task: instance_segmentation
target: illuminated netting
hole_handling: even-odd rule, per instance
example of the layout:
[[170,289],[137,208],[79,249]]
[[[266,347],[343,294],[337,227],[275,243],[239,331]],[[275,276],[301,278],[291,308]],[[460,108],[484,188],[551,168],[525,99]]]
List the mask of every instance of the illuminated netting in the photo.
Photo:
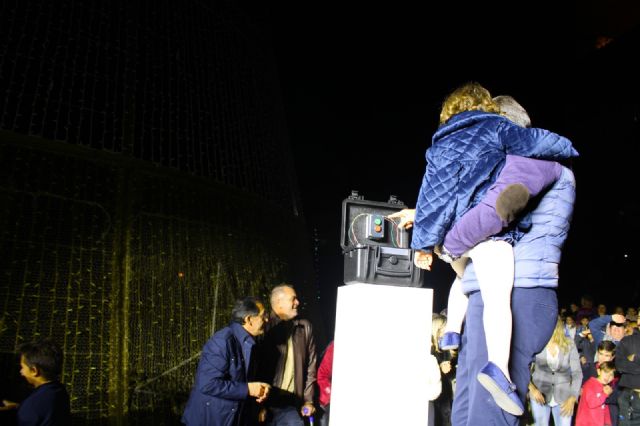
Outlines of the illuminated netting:
[[134,424],[176,424],[191,386],[200,349],[212,331],[226,325],[234,298],[250,294],[265,297],[269,287],[283,280],[297,281],[302,297],[316,293],[300,283],[312,281],[312,262],[302,221],[298,215],[296,190],[268,37],[260,30],[260,12],[241,8],[233,2],[131,2],[123,0],[88,2],[65,0],[57,2],[15,2],[0,9],[0,24],[5,35],[0,40],[0,347],[2,375],[20,383],[15,356],[18,345],[39,336],[51,336],[62,345],[66,355],[62,379],[70,391],[75,424],[101,424],[116,418]]

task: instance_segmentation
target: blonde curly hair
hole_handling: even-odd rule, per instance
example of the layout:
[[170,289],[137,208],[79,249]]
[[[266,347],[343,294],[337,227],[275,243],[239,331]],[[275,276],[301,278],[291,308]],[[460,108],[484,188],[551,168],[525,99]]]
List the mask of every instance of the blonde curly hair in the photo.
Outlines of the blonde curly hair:
[[493,99],[489,91],[476,82],[469,82],[456,89],[447,97],[443,103],[440,115],[440,125],[446,122],[453,116],[462,112],[477,110],[499,114],[501,109]]

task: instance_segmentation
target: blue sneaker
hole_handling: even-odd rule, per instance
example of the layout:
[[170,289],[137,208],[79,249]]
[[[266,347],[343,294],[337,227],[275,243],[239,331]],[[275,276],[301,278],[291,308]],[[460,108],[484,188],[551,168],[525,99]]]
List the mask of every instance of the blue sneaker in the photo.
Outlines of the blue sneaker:
[[460,338],[460,334],[455,332],[447,332],[439,339],[438,344],[441,350],[451,350],[456,349],[459,347],[461,339]]
[[522,403],[516,392],[516,386],[508,380],[500,368],[490,361],[478,373],[477,378],[480,383],[491,395],[498,406],[505,411],[515,416],[521,416],[524,412],[524,408]]

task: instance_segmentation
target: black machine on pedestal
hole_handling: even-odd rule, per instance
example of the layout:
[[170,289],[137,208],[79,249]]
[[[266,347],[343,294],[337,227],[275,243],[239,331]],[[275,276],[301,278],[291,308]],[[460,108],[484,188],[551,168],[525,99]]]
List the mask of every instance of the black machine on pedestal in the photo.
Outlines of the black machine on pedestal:
[[344,284],[365,283],[412,287],[421,287],[423,283],[424,271],[414,266],[413,259],[414,252],[410,249],[411,233],[398,227],[399,219],[391,219],[386,217],[407,207],[393,195],[387,202],[379,202],[366,200],[356,191],[352,191],[351,195],[342,202],[342,219],[341,242],[344,259]]

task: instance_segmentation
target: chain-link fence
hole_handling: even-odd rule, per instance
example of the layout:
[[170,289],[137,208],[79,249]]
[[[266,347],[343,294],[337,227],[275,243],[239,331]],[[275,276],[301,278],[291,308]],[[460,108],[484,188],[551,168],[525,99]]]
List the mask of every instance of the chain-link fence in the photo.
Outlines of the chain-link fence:
[[212,331],[226,324],[234,298],[247,294],[266,296],[268,287],[282,280],[296,280],[303,297],[317,292],[304,286],[312,281],[312,262],[300,216],[277,79],[262,10],[239,2],[93,1],[67,0],[47,2],[17,0],[2,3],[0,23],[0,161],[0,348],[2,375],[7,378],[0,391],[11,394],[13,383],[19,382],[15,350],[20,343],[39,336],[52,336],[66,351],[62,380],[68,386],[77,423],[117,422],[165,424],[176,423],[191,386],[200,349]]

